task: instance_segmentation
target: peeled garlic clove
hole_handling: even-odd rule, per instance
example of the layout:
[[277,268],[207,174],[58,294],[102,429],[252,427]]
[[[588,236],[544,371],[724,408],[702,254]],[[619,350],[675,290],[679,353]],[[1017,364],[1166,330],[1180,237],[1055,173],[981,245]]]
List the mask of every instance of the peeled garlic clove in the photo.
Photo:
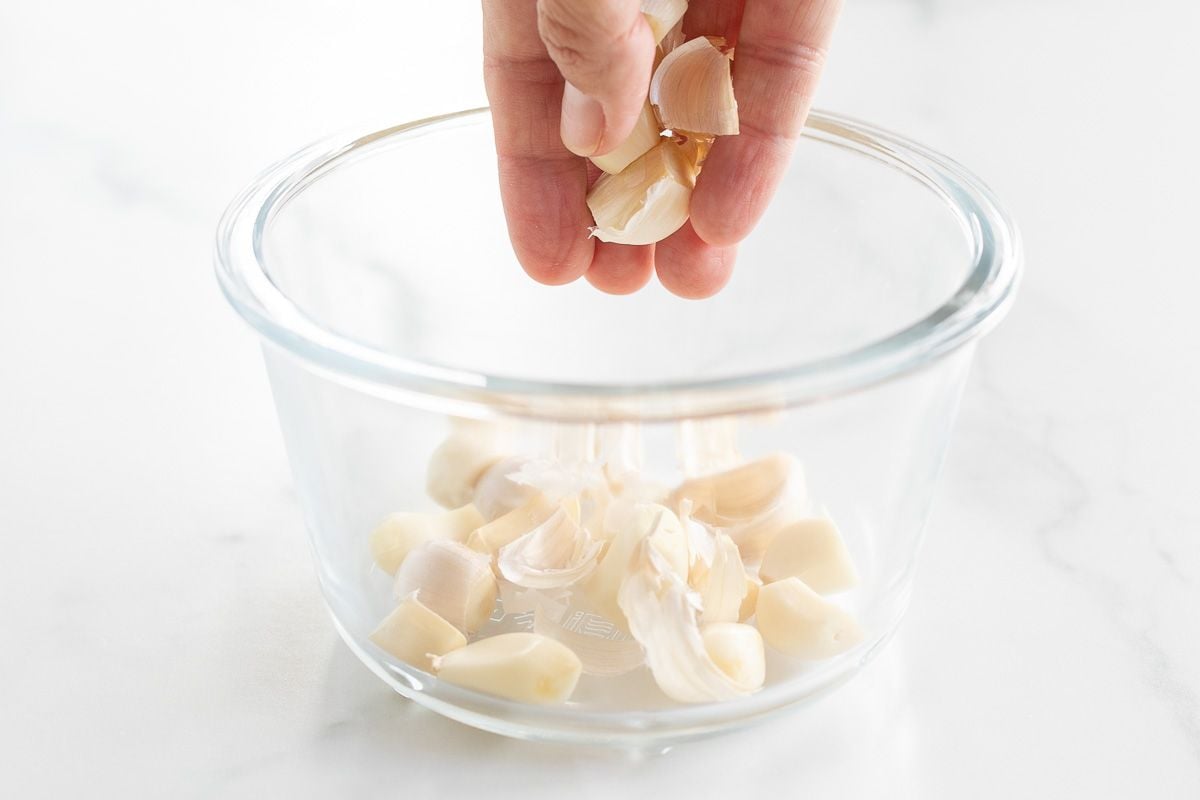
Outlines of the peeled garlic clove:
[[731,57],[719,49],[725,42],[717,37],[698,37],[673,48],[655,70],[650,83],[649,98],[663,127],[675,131],[691,132],[712,136],[737,134],[739,130],[737,104],[734,96],[730,69]]
[[468,635],[472,634],[486,623],[495,605],[498,589],[491,567],[490,558],[457,542],[445,540],[433,540],[412,551],[397,570],[394,586],[394,595],[400,603],[414,594],[422,604]]
[[466,538],[469,533],[483,524],[483,519],[471,504],[442,513],[397,513],[387,516],[370,536],[370,548],[374,561],[388,573],[394,574],[409,552],[431,540],[441,538],[460,540]]
[[629,135],[618,147],[603,155],[591,157],[591,161],[605,173],[614,174],[620,173],[626,167],[662,141],[661,132],[658,121],[648,100]]
[[780,506],[758,517],[745,521],[718,520],[717,524],[730,536],[738,547],[745,564],[756,564],[760,562],[764,554],[779,532],[807,516],[804,501],[788,497]]
[[561,507],[543,523],[504,547],[498,553],[497,566],[501,575],[510,582],[527,588],[548,589],[569,586],[588,575],[595,566],[602,543],[592,540],[585,529]]
[[641,9],[652,31],[656,43],[660,42],[668,32],[680,22],[688,6],[687,0],[641,0]]
[[476,484],[485,471],[501,458],[494,440],[481,429],[471,428],[454,433],[438,446],[432,454],[427,470],[426,489],[429,496],[445,508],[456,508],[472,502]]
[[687,480],[678,487],[672,495],[677,506],[685,498],[693,503],[693,517],[709,523],[724,526],[731,521],[747,521],[757,518],[779,506],[784,500],[801,492],[796,480],[800,475],[791,456],[783,453],[777,453],[725,471]]
[[401,661],[428,672],[433,672],[432,657],[442,655],[468,644],[465,636],[456,628],[424,605],[414,596],[406,599],[391,613],[386,617],[369,637],[372,642]]
[[696,171],[688,155],[679,144],[671,140],[663,140],[619,173],[602,175],[587,194],[587,204],[596,223],[591,235],[605,242],[634,245],[652,244],[666,238],[680,228],[688,218],[691,192],[695,184]]
[[474,487],[474,504],[484,518],[490,522],[527,503],[540,493],[536,487],[514,479],[531,460],[526,458],[513,457],[496,461],[482,473]]
[[837,605],[824,599],[798,578],[790,577],[764,586],[760,589],[756,608],[757,626],[767,644],[785,654],[805,660],[818,660],[832,657],[850,649],[863,640],[863,632],[854,617]]
[[622,584],[634,566],[635,556],[643,540],[648,541],[658,556],[681,579],[686,580],[689,568],[687,535],[678,517],[664,506],[621,501],[610,506],[605,523],[610,539],[608,548],[586,585],[586,591],[594,608],[611,621],[620,622],[624,619],[618,601],[618,595]]
[[810,518],[797,521],[779,531],[764,554],[759,572],[763,581],[768,583],[796,576],[817,593],[826,594],[852,589],[858,582],[858,575],[835,522],[827,518]]
[[760,589],[762,584],[758,579],[747,576],[747,592],[739,609],[738,622],[745,622],[754,615]]
[[749,693],[761,688],[765,679],[765,656],[763,640],[759,632],[752,626],[730,622],[705,625],[701,633],[706,652],[719,669],[724,673],[738,690]]
[[705,702],[731,699],[748,693],[721,670],[707,652],[698,623],[700,599],[645,539],[638,547],[635,566],[620,587],[618,602],[633,636],[642,646],[647,664],[657,685],[669,697],[680,702]]
[[605,677],[614,677],[628,672],[643,664],[644,660],[642,648],[637,641],[608,620],[583,608],[569,605],[558,606],[544,601],[535,605],[533,628],[535,632],[549,637],[566,645],[580,658],[583,673]]
[[502,634],[482,639],[435,659],[438,677],[456,685],[517,701],[541,704],[550,704],[564,702],[573,692],[582,671],[580,659],[566,646],[550,638],[534,633],[521,632]]
[[556,510],[556,506],[543,495],[538,494],[519,507],[475,529],[468,537],[466,543],[471,549],[490,555],[497,553],[500,549],[524,535],[546,521]]

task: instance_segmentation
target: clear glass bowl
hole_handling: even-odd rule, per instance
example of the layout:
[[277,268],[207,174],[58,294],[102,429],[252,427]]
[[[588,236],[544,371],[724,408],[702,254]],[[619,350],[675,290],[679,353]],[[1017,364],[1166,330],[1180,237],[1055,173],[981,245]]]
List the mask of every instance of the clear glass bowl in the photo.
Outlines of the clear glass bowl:
[[[631,297],[606,297],[585,284],[548,288],[527,279],[511,253],[500,205],[489,112],[476,110],[322,141],[271,167],[234,200],[219,225],[216,259],[220,284],[235,309],[258,331],[325,598],[339,632],[358,657],[398,692],[444,715],[484,729],[518,737],[648,746],[726,730],[820,695],[860,670],[893,634],[907,605],[925,520],[976,341],[1002,317],[1014,296],[1020,259],[1017,231],[983,183],[954,162],[893,134],[835,115],[813,113],[779,194],[741,252],[732,281],[718,296],[701,302],[676,299],[655,284]],[[765,689],[732,701],[687,706],[666,699],[644,667],[619,678],[585,676],[565,706],[530,706],[461,688],[396,660],[370,642],[369,633],[394,606],[390,577],[372,564],[368,534],[389,512],[435,510],[425,491],[425,464],[460,418],[502,423],[515,450],[535,456],[585,449],[614,430],[638,433],[647,474],[668,484],[694,469],[696,435],[732,429],[746,459],[785,451],[802,463],[812,501],[837,520],[862,582],[838,600],[855,614],[867,635],[861,645],[831,660],[802,665],[769,650]],[[529,620],[497,610],[488,631],[526,627]]]

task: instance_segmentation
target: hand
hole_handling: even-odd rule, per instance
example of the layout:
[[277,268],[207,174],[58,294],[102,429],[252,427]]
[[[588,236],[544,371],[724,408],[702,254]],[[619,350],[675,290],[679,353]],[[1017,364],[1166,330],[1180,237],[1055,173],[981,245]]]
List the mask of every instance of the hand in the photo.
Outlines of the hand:
[[654,59],[655,40],[639,9],[639,0],[483,0],[485,81],[493,114],[501,190],[511,238],[518,259],[532,278],[547,284],[566,284],[583,275],[600,290],[620,294],[637,291],[656,271],[663,285],[676,294],[697,299],[717,292],[729,279],[738,243],[750,232],[765,209],[787,165],[809,109],[841,0],[691,0],[683,25],[685,34],[722,36],[736,48],[732,74],[740,118],[740,134],[718,138],[699,177],[691,201],[691,220],[658,245],[631,246],[602,243],[587,236],[592,219],[585,202],[586,189],[599,172],[583,157],[606,153],[626,139],[643,105]]

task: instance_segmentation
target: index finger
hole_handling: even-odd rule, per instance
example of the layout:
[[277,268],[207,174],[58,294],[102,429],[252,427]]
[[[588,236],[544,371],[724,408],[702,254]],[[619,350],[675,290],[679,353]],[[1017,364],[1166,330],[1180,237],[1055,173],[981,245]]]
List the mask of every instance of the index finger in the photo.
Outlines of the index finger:
[[711,245],[726,246],[739,242],[749,234],[767,206],[787,166],[809,110],[841,4],[840,0],[746,0],[733,65],[733,84],[738,104],[740,134],[717,138],[700,175],[691,202],[691,221],[699,237]]
[[492,112],[501,193],[510,236],[516,256],[528,274],[542,283],[567,284],[584,274],[592,261],[594,245],[587,235],[592,219],[585,203],[587,178],[586,163],[566,149],[558,133],[564,80],[538,35],[536,0],[483,0],[485,84]]

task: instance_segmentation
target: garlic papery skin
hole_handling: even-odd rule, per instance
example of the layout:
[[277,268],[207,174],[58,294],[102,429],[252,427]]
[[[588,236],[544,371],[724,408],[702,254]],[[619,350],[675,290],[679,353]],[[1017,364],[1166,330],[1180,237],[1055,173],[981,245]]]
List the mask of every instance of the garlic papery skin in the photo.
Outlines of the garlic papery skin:
[[688,4],[687,0],[641,0],[641,11],[645,16],[653,34],[656,43],[661,42],[669,31],[679,23],[687,10]]
[[635,558],[635,566],[621,585],[618,601],[633,636],[642,646],[646,661],[659,688],[669,697],[680,702],[698,703],[731,699],[749,693],[732,681],[714,662],[706,650],[699,626],[700,598],[657,552],[646,539],[640,543]]
[[610,506],[605,522],[610,542],[598,565],[584,587],[593,609],[615,623],[623,624],[624,620],[618,601],[618,596],[622,583],[634,567],[635,556],[642,541],[648,540],[660,559],[685,582],[690,568],[687,535],[678,517],[664,506],[623,501],[617,501]]
[[784,654],[805,660],[819,660],[829,658],[847,651],[863,640],[863,632],[853,616],[839,606],[823,598],[798,578],[790,577],[764,586],[760,589],[756,609],[757,627],[767,644]]
[[666,238],[680,228],[688,218],[691,194],[695,184],[696,171],[692,159],[680,143],[666,138],[617,174],[605,174],[598,179],[587,195],[587,203],[596,224],[590,231],[600,241],[631,245],[653,244]]
[[394,513],[385,518],[370,535],[370,550],[375,563],[390,574],[394,574],[407,555],[413,550],[429,541],[440,538],[462,541],[474,530],[483,524],[483,519],[473,506],[469,504],[451,511],[438,513]]
[[466,543],[468,547],[479,552],[493,555],[509,544],[543,523],[559,508],[543,495],[537,494],[522,505],[491,521],[478,527],[468,536]]
[[790,577],[797,577],[817,593],[826,594],[848,590],[858,585],[858,575],[840,532],[834,522],[828,518],[809,518],[796,521],[780,530],[774,537],[763,557],[759,572],[763,582],[768,583]]
[[656,68],[650,81],[649,98],[663,127],[674,131],[716,136],[737,134],[739,130],[737,103],[734,96],[730,68],[732,57],[718,48],[725,42],[717,37],[698,37],[673,48]]
[[450,683],[508,699],[537,704],[552,704],[564,702],[574,690],[582,671],[580,659],[562,643],[536,633],[521,632],[503,634],[483,639],[434,659],[438,677]]
[[743,601],[749,590],[749,581],[737,547],[729,536],[723,533],[710,531],[713,540],[710,557],[694,559],[689,572],[689,585],[700,595],[702,610],[700,620],[702,624],[717,623],[730,623],[738,621]]
[[497,568],[503,578],[519,586],[536,589],[551,589],[569,586],[587,576],[595,566],[602,543],[592,539],[576,518],[572,518],[565,509],[559,508],[544,522],[500,549],[497,558]]
[[753,626],[732,622],[723,622],[703,626],[701,633],[706,653],[738,690],[749,693],[761,688],[765,679],[765,654],[763,640],[759,632]]
[[491,567],[491,558],[457,542],[445,540],[434,540],[412,551],[397,570],[393,590],[396,600],[401,602],[414,595],[425,606],[468,635],[472,634],[486,623],[495,605],[498,589]]
[[456,508],[472,502],[476,484],[487,469],[500,460],[503,454],[498,451],[495,438],[485,427],[462,428],[452,434],[435,449],[428,464],[426,476],[426,491],[434,501],[447,508]]
[[605,155],[593,156],[590,160],[607,174],[617,174],[662,141],[661,129],[651,104],[647,100],[629,136],[617,147]]
[[432,657],[439,656],[466,645],[467,641],[462,632],[421,603],[415,596],[410,596],[385,618],[370,636],[370,641],[399,660],[428,672],[433,672]]
[[739,609],[738,622],[745,622],[754,616],[758,598],[758,595],[762,585],[760,580],[752,576],[747,576],[747,592]]

